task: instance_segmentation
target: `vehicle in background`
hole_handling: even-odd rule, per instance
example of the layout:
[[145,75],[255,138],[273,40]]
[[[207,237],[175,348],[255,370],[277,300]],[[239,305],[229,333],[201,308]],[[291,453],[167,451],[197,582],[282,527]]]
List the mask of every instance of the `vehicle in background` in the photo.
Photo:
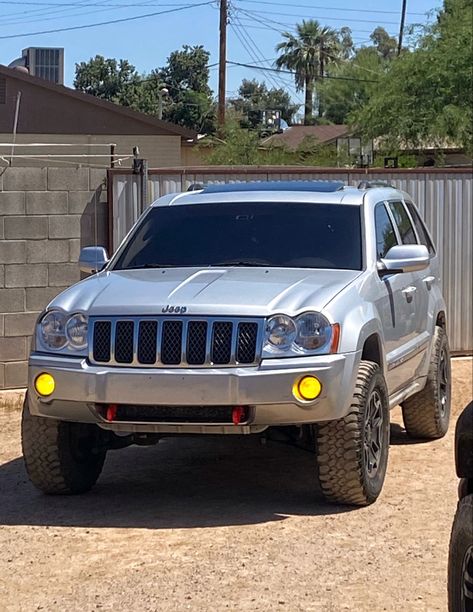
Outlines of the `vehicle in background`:
[[473,400],[465,409],[457,421],[455,437],[455,458],[457,475],[460,479],[459,490],[459,501],[452,528],[449,554],[448,577],[449,612],[473,612]]

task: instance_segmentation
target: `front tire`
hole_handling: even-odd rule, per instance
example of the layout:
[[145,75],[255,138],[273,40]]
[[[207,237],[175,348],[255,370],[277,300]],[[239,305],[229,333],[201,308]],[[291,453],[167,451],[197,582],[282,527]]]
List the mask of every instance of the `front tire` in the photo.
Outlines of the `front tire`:
[[21,429],[23,457],[28,475],[33,485],[45,494],[56,495],[79,494],[90,490],[96,482],[101,472],[105,459],[106,453],[100,429],[96,425],[60,421],[31,415],[28,406],[28,396],[26,396],[23,408]]
[[448,571],[448,588],[449,612],[473,612],[473,494],[469,494],[459,502],[452,529],[450,544]]
[[404,425],[408,435],[413,438],[431,440],[441,438],[447,433],[450,419],[451,403],[451,373],[450,356],[447,337],[444,329],[437,326],[434,333],[433,346],[427,381],[424,389],[406,400],[401,405],[402,409]]
[[365,506],[374,502],[381,492],[386,473],[389,449],[389,411],[388,392],[384,378],[378,364],[368,361],[361,361],[353,397],[349,413],[342,419],[316,425],[316,446],[319,482],[324,496],[328,501],[360,506]]

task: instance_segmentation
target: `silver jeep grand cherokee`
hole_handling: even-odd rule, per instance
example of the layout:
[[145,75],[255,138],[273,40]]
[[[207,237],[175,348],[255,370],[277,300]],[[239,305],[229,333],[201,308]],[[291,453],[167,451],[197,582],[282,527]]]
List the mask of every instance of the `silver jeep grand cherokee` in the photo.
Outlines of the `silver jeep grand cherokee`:
[[356,189],[335,181],[214,185],[196,191],[164,196],[146,210],[109,262],[104,248],[88,247],[81,254],[80,269],[94,274],[63,292],[50,303],[38,321],[29,364],[29,385],[22,423],[23,452],[29,476],[36,487],[49,494],[81,493],[93,487],[101,471],[107,450],[135,444],[151,444],[170,434],[259,434],[271,426],[284,426],[310,441],[315,452],[314,473],[327,500],[356,505],[372,504],[380,493],[386,473],[389,445],[389,409],[401,403],[407,434],[417,438],[437,439],[447,432],[450,410],[450,365],[444,300],[440,291],[438,253],[409,195],[392,188],[365,184]]

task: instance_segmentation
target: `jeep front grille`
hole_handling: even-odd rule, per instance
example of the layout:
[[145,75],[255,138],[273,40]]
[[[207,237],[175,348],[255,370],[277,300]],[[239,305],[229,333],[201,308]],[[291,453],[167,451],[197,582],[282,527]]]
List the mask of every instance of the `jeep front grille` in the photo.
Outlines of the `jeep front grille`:
[[89,346],[90,346],[89,358],[92,363],[119,366],[160,367],[198,367],[254,365],[259,361],[262,344],[263,320],[223,318],[210,318],[122,317],[98,318],[90,318]]

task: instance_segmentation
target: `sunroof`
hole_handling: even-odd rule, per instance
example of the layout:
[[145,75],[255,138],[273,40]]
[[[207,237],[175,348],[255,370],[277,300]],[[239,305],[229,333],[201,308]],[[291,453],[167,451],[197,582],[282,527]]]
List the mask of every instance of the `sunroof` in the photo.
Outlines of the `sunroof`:
[[204,187],[203,192],[207,194],[218,193],[242,192],[265,191],[288,191],[329,193],[338,191],[343,189],[345,184],[341,181],[315,180],[313,181],[267,181],[224,184],[209,184]]

